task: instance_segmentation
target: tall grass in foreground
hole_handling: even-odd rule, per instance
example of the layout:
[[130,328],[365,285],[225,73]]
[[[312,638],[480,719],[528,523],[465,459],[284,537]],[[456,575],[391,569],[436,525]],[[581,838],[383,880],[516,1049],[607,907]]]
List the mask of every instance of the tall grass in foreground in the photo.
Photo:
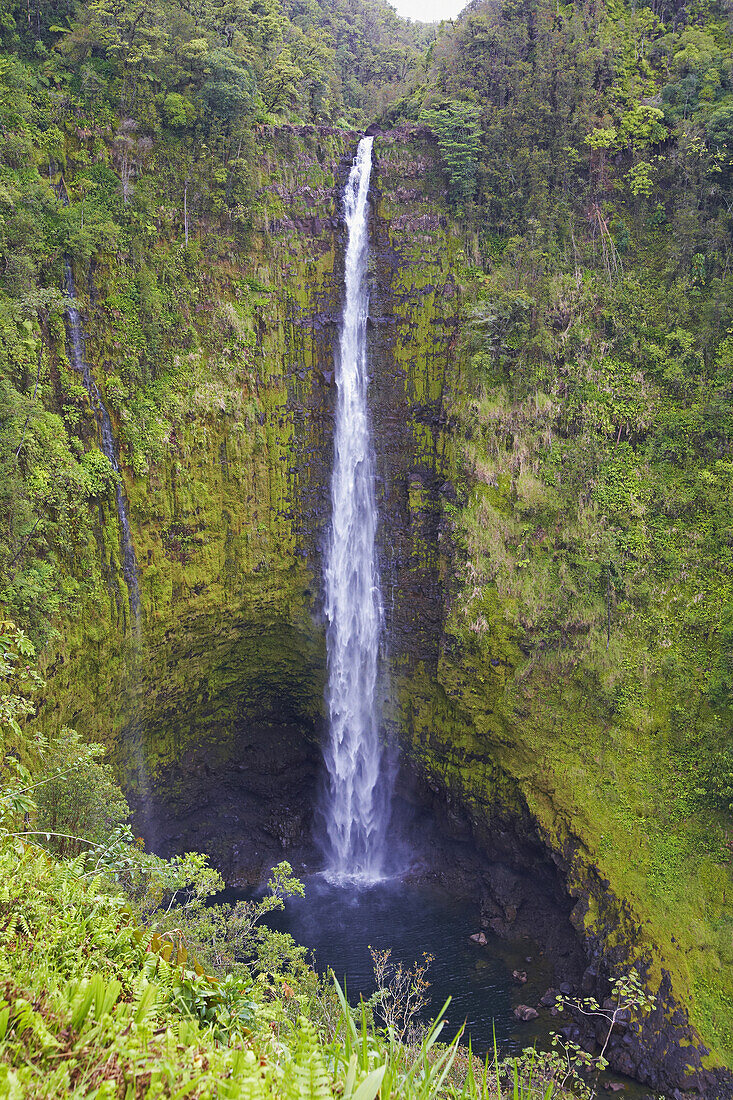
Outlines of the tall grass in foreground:
[[450,1002],[449,998],[436,1018],[424,1032],[418,1045],[411,1045],[399,1039],[392,1028],[380,1033],[370,1027],[366,1007],[362,1005],[358,1027],[341,987],[334,976],[334,983],[341,1008],[341,1019],[332,1043],[332,1073],[334,1080],[344,1079],[342,1100],[393,1100],[406,1097],[424,1100],[445,1096],[461,1100],[549,1100],[559,1091],[553,1081],[534,1080],[534,1062],[525,1060],[521,1072],[518,1061],[514,1061],[509,1082],[501,1083],[505,1069],[500,1061],[495,1034],[492,1059],[488,1055],[482,1064],[473,1054],[469,1043],[465,1075],[455,1073],[463,1028],[446,1047],[439,1040],[446,1023],[444,1016]]

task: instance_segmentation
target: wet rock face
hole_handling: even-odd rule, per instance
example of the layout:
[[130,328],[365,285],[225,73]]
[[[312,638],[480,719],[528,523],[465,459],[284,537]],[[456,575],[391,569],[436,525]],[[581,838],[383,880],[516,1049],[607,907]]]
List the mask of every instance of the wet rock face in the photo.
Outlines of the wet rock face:
[[[435,194],[436,179],[423,170],[423,160],[396,135],[387,134],[377,144],[373,201],[370,354],[372,377],[370,393],[377,464],[381,533],[380,546],[387,621],[395,656],[411,664],[436,665],[442,628],[444,591],[441,582],[440,530],[444,489],[452,474],[452,449],[447,427],[447,409],[455,382],[456,362],[453,352],[459,320],[460,300],[454,289],[450,250],[459,246],[432,212],[443,197]],[[420,183],[406,203],[404,180]]]
[[[145,653],[124,689],[117,757],[142,832],[163,852],[190,846],[209,851],[230,878],[256,878],[271,860],[311,850],[315,795],[319,781],[324,691],[323,550],[330,512],[336,353],[342,304],[344,231],[340,199],[357,140],[303,128],[263,135],[274,143],[263,163],[262,202],[270,207],[254,237],[253,271],[269,296],[256,316],[254,355],[270,389],[261,389],[257,444],[247,460],[241,454],[241,426],[220,421],[214,443],[216,454],[210,475],[195,452],[188,467],[184,448],[169,470],[156,470],[153,499],[169,498],[172,515],[162,526],[162,546],[147,552],[148,578],[176,573],[168,602],[158,599],[146,622]],[[460,246],[431,211],[442,204],[442,180],[426,172],[427,159],[396,134],[379,137],[370,200],[370,395],[380,517],[378,539],[390,652],[395,660],[436,665],[442,619],[439,531],[443,494],[450,489],[450,446],[444,410],[450,393],[459,305],[452,270],[452,250]],[[202,517],[202,493],[185,490],[203,479],[211,483],[211,505]],[[138,494],[138,521],[149,499]],[[223,523],[215,516],[220,491]],[[212,607],[220,584],[220,607]]]
[[304,863],[312,864],[316,856],[312,839],[312,813],[320,771],[320,753],[316,736],[306,741],[302,724],[283,719],[280,723],[271,712],[253,721],[251,715],[235,723],[232,753],[237,760],[213,758],[208,745],[197,746],[178,761],[176,790],[163,789],[155,802],[155,826],[162,838],[158,846],[162,855],[170,856],[189,849],[207,852],[229,885],[246,885],[259,880],[267,869],[285,858],[297,868]]
[[657,993],[655,1007],[640,1020],[635,1020],[629,1012],[620,1012],[613,1023],[615,1002],[607,997],[600,1001],[605,1018],[591,1022],[571,1009],[567,1013],[575,1022],[562,1033],[571,1034],[588,1050],[602,1048],[610,1034],[606,1048],[606,1057],[613,1070],[644,1083],[656,1091],[679,1100],[681,1096],[704,1097],[708,1100],[726,1099],[733,1095],[733,1076],[725,1069],[707,1070],[702,1061],[708,1053],[689,1023],[687,1012],[677,1003],[673,995],[669,973],[665,970]]
[[325,669],[324,641],[316,627],[304,632],[283,621],[253,623],[242,616],[181,622],[177,640],[158,652],[153,683],[142,680],[127,707],[136,717],[123,731],[121,742],[128,794],[135,811],[135,826],[155,850],[166,856],[189,849],[207,852],[230,883],[255,882],[274,863],[286,858],[295,863],[312,855],[312,817],[321,764],[322,709]]
[[[68,700],[58,718],[100,739],[112,728],[114,759],[136,809],[138,826],[160,851],[208,850],[231,882],[254,881],[272,862],[313,858],[313,803],[319,779],[325,678],[322,601],[322,552],[329,516],[335,382],[333,357],[341,311],[343,236],[339,199],[358,135],[297,126],[264,133],[259,200],[263,209],[246,275],[255,289],[248,382],[249,417],[195,415],[177,427],[169,459],[135,482],[124,469],[141,580],[145,632],[138,651],[123,654],[114,604],[101,624],[96,607],[87,617],[83,645],[56,669],[56,697]],[[513,641],[497,631],[490,663],[477,668],[444,629],[452,572],[443,519],[445,503],[455,503],[456,456],[447,418],[462,367],[457,342],[461,300],[454,273],[465,263],[461,242],[448,225],[437,158],[423,137],[390,132],[377,136],[371,202],[370,323],[371,401],[381,522],[378,536],[388,632],[390,688],[385,710],[388,733],[403,747],[407,779],[401,793],[417,832],[433,822],[436,860],[449,869],[457,889],[479,892],[485,928],[540,940],[572,995],[607,996],[609,975],[625,970],[639,956],[638,938],[618,899],[593,878],[590,853],[566,851],[531,818],[518,783],[510,780],[513,716],[501,712],[501,695],[511,674]],[[658,1006],[638,1030],[619,1028],[609,1046],[612,1065],[657,1088],[731,1097],[733,1088],[701,1068],[702,1049],[666,979],[659,985]],[[606,914],[590,935],[582,918],[585,906]],[[518,760],[517,772],[531,775],[532,761]]]
[[[439,531],[443,498],[451,492],[452,448],[446,428],[446,407],[451,395],[456,368],[454,349],[460,306],[451,269],[452,252],[460,247],[458,238],[446,237],[446,218],[428,213],[443,204],[442,184],[434,169],[428,173],[424,155],[417,155],[401,133],[389,133],[377,138],[370,195],[369,340],[370,387],[369,396],[376,464],[379,517],[378,543],[387,626],[393,655],[410,660],[436,662],[441,631],[443,591],[440,581]],[[341,308],[345,240],[340,198],[354,152],[350,146],[336,167],[333,203],[339,215],[334,236],[334,269],[311,297],[307,309],[291,319],[301,362],[310,359],[303,388],[303,369],[291,369],[289,407],[293,416],[296,453],[295,513],[300,550],[312,573],[316,615],[322,605],[322,550],[329,517],[335,384],[334,355],[337,351]],[[419,185],[410,191],[409,216],[405,215],[405,178]]]
[[[405,766],[398,785],[399,806],[409,805],[402,817],[415,850],[428,853],[427,859],[447,889],[460,896],[469,895],[479,900],[482,929],[514,941],[524,939],[537,945],[556,980],[579,992],[587,962],[584,939],[572,921],[575,902],[569,895],[565,878],[558,866],[551,860],[527,812],[518,811],[515,816],[496,814],[478,830],[465,810],[438,783],[426,783],[425,777]],[[525,971],[517,971],[519,985],[528,978]]]

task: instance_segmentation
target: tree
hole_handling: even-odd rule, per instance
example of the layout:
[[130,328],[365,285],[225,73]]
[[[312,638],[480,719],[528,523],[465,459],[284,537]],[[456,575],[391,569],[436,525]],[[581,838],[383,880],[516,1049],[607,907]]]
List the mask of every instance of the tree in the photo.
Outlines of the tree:
[[96,843],[101,843],[121,824],[129,818],[129,808],[109,765],[102,761],[106,751],[102,745],[84,743],[76,731],[64,728],[50,744],[44,755],[42,768],[39,772],[35,797],[37,806],[37,828],[42,831],[47,829],[59,838],[52,841],[52,847],[64,856],[77,854],[85,848],[79,841],[69,838],[78,836]]
[[210,50],[206,58],[206,66],[210,75],[203,86],[201,94],[205,104],[209,111],[225,122],[232,123],[252,107],[255,88],[255,82],[252,72],[232,50],[226,47]]
[[[656,1005],[655,997],[646,990],[635,967],[627,974],[611,980],[611,994],[600,1004],[594,997],[576,1000],[561,995],[557,998],[556,1007],[561,1013],[565,1008],[588,1019],[599,1022],[601,1051],[587,1062],[588,1067],[596,1070],[596,1082],[590,1096],[596,1095],[598,1081],[597,1075],[608,1067],[608,1061],[605,1056],[614,1030],[618,1025],[627,1026],[633,1018],[649,1013]],[[575,1046],[576,1053],[580,1054],[580,1048]],[[568,1047],[561,1042],[561,1046]]]
[[441,104],[422,110],[419,120],[436,134],[442,160],[448,179],[450,195],[455,206],[461,208],[473,198],[481,146],[480,109],[476,106],[455,100],[445,100]]
[[275,112],[286,110],[297,103],[299,96],[299,84],[303,77],[303,72],[294,61],[289,46],[280,52],[273,62],[265,78],[262,90],[263,101],[268,110]]

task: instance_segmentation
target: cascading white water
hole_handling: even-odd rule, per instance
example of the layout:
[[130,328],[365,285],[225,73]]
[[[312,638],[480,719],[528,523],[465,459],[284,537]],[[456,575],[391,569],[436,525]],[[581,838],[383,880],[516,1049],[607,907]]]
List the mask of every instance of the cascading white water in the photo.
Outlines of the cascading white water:
[[345,293],[338,360],[336,364],[337,398],[334,457],[331,487],[332,517],[325,572],[327,630],[329,737],[325,752],[329,783],[325,801],[327,873],[333,878],[367,882],[379,880],[383,872],[385,837],[389,814],[389,785],[382,768],[377,691],[383,612],[375,541],[377,524],[373,459],[367,403],[368,375],[366,332],[368,309],[368,194],[371,170],[373,137],[361,138],[344,194],[348,240],[345,261]]

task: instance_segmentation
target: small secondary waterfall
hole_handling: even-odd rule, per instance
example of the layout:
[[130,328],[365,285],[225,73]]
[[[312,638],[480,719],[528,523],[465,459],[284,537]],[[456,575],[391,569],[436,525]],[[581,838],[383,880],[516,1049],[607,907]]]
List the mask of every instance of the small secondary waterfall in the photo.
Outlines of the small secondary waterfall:
[[[65,271],[64,288],[68,303],[66,307],[69,357],[72,366],[81,376],[98,424],[102,450],[119,476],[119,467],[110,418],[86,360],[84,331],[80,314],[76,304],[76,294],[70,257],[66,256],[64,260]],[[137,562],[132,541],[125,497],[119,479],[115,491],[117,512],[119,516],[123,573],[128,590],[132,626],[135,633],[139,631],[140,615],[140,598]]]
[[377,523],[373,458],[367,402],[368,376],[366,333],[368,310],[367,266],[368,258],[368,194],[371,170],[373,137],[361,139],[343,196],[348,237],[345,261],[345,291],[338,360],[336,364],[337,394],[334,458],[331,486],[332,518],[325,568],[327,631],[329,736],[325,751],[329,783],[325,801],[327,873],[334,877],[369,882],[381,878],[390,800],[389,778],[383,774],[377,693],[380,644],[383,626],[383,610],[375,542]]

